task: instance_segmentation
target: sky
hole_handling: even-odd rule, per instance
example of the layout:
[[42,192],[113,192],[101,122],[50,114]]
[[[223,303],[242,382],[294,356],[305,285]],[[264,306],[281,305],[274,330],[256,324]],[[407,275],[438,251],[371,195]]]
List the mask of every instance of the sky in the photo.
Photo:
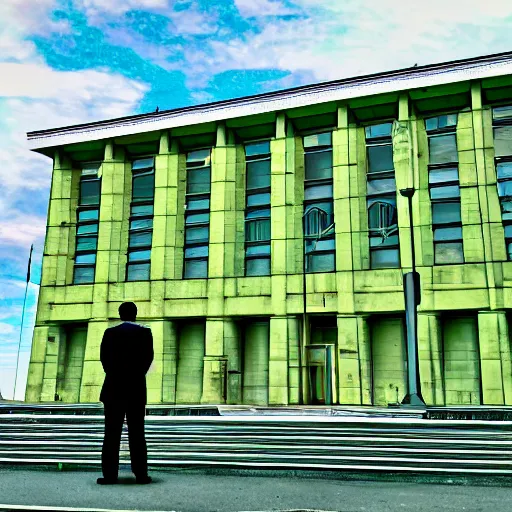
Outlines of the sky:
[[[512,1],[502,0],[235,0],[0,0],[0,394],[12,400],[18,349],[20,345],[16,399],[23,400],[37,303],[51,175],[52,160],[27,150],[26,132],[124,116],[209,102],[364,74],[496,53],[512,50]],[[27,291],[26,311],[21,331],[21,319],[30,244],[34,244],[32,275]]]

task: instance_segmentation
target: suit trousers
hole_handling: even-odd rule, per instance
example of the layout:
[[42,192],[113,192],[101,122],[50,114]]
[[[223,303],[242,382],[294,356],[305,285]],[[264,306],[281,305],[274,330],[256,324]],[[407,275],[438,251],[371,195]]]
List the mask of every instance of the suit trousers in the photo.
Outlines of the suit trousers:
[[133,473],[137,478],[141,478],[147,475],[148,471],[147,466],[147,449],[144,428],[145,409],[146,407],[144,403],[133,403],[118,401],[106,401],[104,404],[105,426],[105,431],[102,452],[102,468],[103,476],[107,479],[117,479],[119,468],[119,458],[120,444],[123,424],[125,416],[127,421],[131,467]]

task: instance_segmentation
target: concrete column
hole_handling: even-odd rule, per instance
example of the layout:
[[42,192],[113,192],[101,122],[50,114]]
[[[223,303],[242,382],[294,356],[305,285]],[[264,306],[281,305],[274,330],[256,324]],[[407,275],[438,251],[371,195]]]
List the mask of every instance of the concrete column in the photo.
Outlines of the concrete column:
[[243,382],[243,403],[251,405],[269,405],[269,322],[263,321],[261,322],[251,322],[246,326],[244,336],[244,359]]
[[162,389],[161,393],[162,399],[162,403],[176,403],[177,369],[178,343],[178,331],[176,322],[165,320],[163,323],[163,340],[162,363]]
[[418,312],[418,349],[420,377],[422,389],[422,395],[427,405],[444,405],[445,401],[444,396],[443,363],[442,336],[440,319],[439,314]]
[[364,320],[356,316],[337,315],[337,322],[338,341],[336,349],[338,356],[338,402],[341,404],[362,404],[361,372],[359,356],[359,336],[363,335],[362,324]]
[[287,320],[288,326],[288,382],[288,405],[294,405],[299,404],[299,357],[301,329],[301,324],[298,317],[294,316],[288,316]]
[[[60,152],[56,150],[54,160],[48,220],[44,251],[45,255],[43,262],[41,286],[65,285],[72,275],[74,248],[73,248],[76,217],[74,214],[77,192],[73,189],[78,187],[78,182],[74,179],[71,161]],[[74,195],[75,201],[71,200]]]
[[[131,177],[128,173],[123,150],[115,147],[113,141],[108,141],[105,147],[104,160],[100,168],[101,178],[101,191],[98,240],[95,276],[95,284],[102,283],[116,283],[125,281],[128,238],[128,224],[131,190]],[[104,318],[107,316],[104,312],[100,317]]]
[[43,385],[44,373],[44,368],[48,339],[49,326],[36,326],[34,329],[28,375],[25,396],[25,401],[30,402],[37,402],[41,401],[41,397]]
[[354,307],[353,254],[354,246],[359,244],[359,233],[352,233],[353,225],[351,214],[351,198],[357,198],[366,193],[358,173],[356,149],[354,145],[355,139],[352,133],[355,129],[348,127],[348,109],[345,105],[338,109],[338,124],[337,129],[333,131],[333,195],[335,222],[336,263],[336,288],[344,292],[338,294],[338,311],[345,313],[354,313]]
[[205,348],[205,326],[204,322],[187,322],[180,327],[179,335],[177,377],[177,390],[176,403],[183,404],[197,404],[201,402],[201,397],[203,381],[203,372]]
[[182,278],[176,272],[176,259],[182,257],[181,253],[177,254],[177,216],[182,204],[178,199],[180,156],[176,139],[170,139],[169,132],[163,131],[161,135],[159,153],[155,158],[155,191],[154,214],[151,260],[151,280],[170,279]]
[[163,365],[165,337],[168,335],[169,326],[169,322],[165,320],[159,320],[155,321],[144,321],[143,324],[151,329],[153,338],[154,357],[153,362],[146,375],[147,397],[147,402],[154,404],[162,402]]
[[479,337],[482,399],[482,405],[507,405],[511,403],[512,397],[512,381],[509,334],[506,313],[502,311],[484,311],[478,313],[478,331]]
[[210,228],[207,293],[208,297],[205,346],[202,403],[225,403],[225,379],[226,363],[224,353],[224,291],[225,277],[234,276],[234,264],[236,229],[236,220],[234,208],[236,159],[236,150],[232,142],[230,135],[223,124],[219,124],[217,131],[217,141],[212,153],[211,175]]
[[272,155],[271,166],[271,267],[272,310],[275,316],[270,319],[269,377],[269,403],[276,405],[288,405],[288,337],[287,304],[287,236],[288,218],[293,216],[293,205],[287,200],[287,196],[286,157],[286,119],[284,114],[278,114],[276,124],[276,139],[271,142],[271,151]]
[[269,360],[269,404],[274,405],[288,405],[288,320],[286,316],[275,316],[270,318],[270,337]]
[[106,320],[100,321],[89,321],[87,328],[87,334],[80,386],[80,402],[98,402],[105,375],[100,358],[100,352],[101,342],[105,331],[111,324]]
[[242,404],[242,349],[239,325],[233,321],[227,321],[224,325],[224,352],[227,359],[227,404]]

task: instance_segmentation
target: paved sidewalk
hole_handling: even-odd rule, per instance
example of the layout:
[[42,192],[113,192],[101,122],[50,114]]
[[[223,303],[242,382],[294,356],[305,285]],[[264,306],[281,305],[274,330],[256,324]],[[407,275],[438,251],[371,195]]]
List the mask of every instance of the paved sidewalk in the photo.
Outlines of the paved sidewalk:
[[250,472],[220,472],[215,474],[199,470],[152,471],[154,483],[144,486],[135,485],[134,476],[126,469],[121,470],[119,486],[101,486],[96,484],[99,471],[58,471],[54,469],[28,469],[3,465],[0,469],[0,504],[124,510],[198,512],[224,512],[286,510],[362,511],[369,512],[414,511],[483,511],[496,512],[512,510],[512,488],[505,486],[446,485],[412,482],[367,480],[340,480],[333,474],[302,474],[298,476],[286,476],[276,473],[255,474]]

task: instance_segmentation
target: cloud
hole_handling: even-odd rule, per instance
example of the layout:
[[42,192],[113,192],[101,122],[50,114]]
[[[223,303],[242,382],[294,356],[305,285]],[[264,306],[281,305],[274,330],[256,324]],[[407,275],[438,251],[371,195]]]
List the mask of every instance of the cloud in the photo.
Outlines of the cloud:
[[279,16],[289,15],[297,13],[297,10],[287,7],[284,3],[279,0],[235,0],[235,4],[238,10],[243,17]]
[[132,10],[162,10],[168,8],[169,4],[169,0],[80,0],[74,3],[77,7],[81,7],[88,17],[95,18],[106,13],[110,15],[121,15]]

